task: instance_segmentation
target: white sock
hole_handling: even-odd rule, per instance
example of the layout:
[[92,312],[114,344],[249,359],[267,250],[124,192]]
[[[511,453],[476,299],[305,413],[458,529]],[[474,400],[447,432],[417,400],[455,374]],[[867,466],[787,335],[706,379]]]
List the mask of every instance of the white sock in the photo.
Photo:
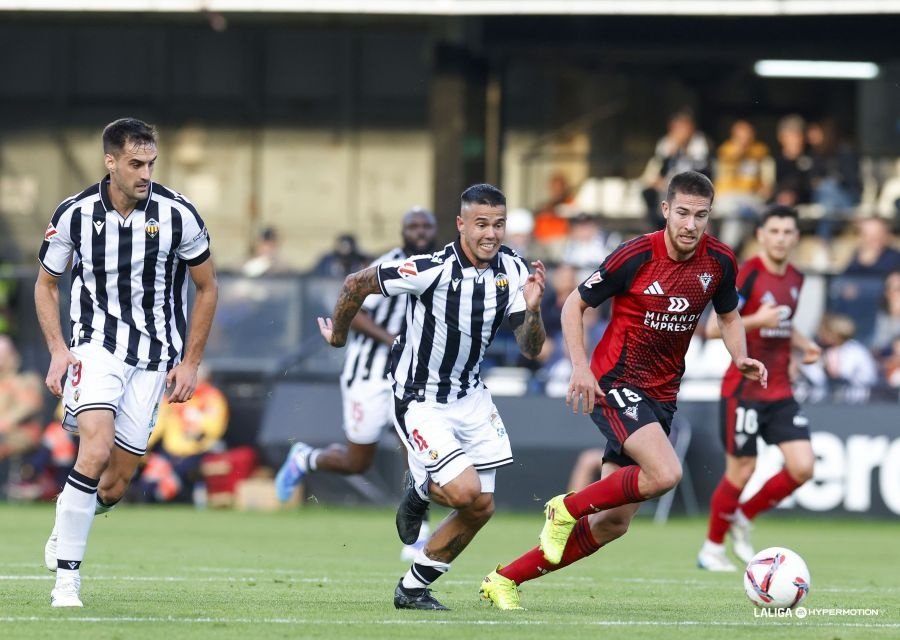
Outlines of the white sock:
[[450,564],[434,560],[427,557],[422,549],[417,554],[412,565],[402,579],[402,586],[407,589],[421,589],[427,587],[450,569]]
[[[322,452],[322,448],[316,448],[309,452],[307,459],[307,471],[313,471],[317,469],[317,461],[318,457]],[[303,467],[301,465],[301,470]]]
[[89,533],[94,517],[98,479],[89,478],[73,469],[70,473],[62,493],[60,507],[57,520],[58,536],[57,556],[59,568],[70,571],[78,570],[83,559]]

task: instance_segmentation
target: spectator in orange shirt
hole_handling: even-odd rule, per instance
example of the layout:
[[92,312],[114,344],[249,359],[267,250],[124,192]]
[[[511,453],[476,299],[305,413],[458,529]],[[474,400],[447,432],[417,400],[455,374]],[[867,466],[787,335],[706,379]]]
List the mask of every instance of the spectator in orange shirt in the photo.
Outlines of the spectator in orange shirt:
[[41,430],[41,415],[43,408],[42,387],[40,377],[34,372],[20,372],[21,359],[15,345],[9,336],[0,335],[0,460],[13,456],[19,456],[36,448],[40,440]]
[[163,402],[160,406],[160,411],[156,426],[148,443],[149,453],[138,484],[146,500],[153,502],[166,502],[174,500],[192,487],[198,476],[201,458],[220,441],[227,428],[229,413],[227,400],[222,392],[209,381],[209,371],[202,367],[198,372],[199,380],[193,396],[188,402],[178,404]]

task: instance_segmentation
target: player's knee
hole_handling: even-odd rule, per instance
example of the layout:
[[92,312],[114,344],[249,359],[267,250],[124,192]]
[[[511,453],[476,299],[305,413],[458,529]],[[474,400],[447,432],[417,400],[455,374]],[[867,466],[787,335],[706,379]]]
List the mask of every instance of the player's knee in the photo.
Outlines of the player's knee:
[[807,460],[806,459],[798,461],[791,461],[786,466],[788,473],[794,481],[801,485],[807,482],[813,477],[814,469],[814,464],[812,459]]
[[458,510],[473,508],[481,495],[480,487],[476,485],[461,484],[459,485],[445,485],[443,488],[447,503],[446,506]]
[[492,516],[495,510],[495,506],[493,498],[493,494],[481,493],[466,509],[470,518],[477,521],[482,524],[487,522]]
[[675,464],[662,467],[654,471],[649,478],[649,486],[651,497],[663,494],[674,488],[680,481],[682,477],[682,469],[680,464],[676,463]]

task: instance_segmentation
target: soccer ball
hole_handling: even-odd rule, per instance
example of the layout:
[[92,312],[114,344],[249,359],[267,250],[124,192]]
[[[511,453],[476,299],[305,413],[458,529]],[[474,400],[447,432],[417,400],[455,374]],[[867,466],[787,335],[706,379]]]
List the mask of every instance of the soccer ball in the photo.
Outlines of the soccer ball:
[[807,596],[810,586],[810,575],[806,564],[798,554],[788,549],[780,547],[771,547],[758,552],[748,563],[744,575],[744,585],[747,596],[757,607],[769,609],[795,607]]

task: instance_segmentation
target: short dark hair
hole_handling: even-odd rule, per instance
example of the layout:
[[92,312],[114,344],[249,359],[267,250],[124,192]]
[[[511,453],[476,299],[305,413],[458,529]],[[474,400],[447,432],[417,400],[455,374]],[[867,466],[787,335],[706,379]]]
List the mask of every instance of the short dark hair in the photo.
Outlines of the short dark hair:
[[799,216],[798,212],[795,208],[783,205],[771,205],[764,210],[760,215],[758,226],[762,228],[770,218],[790,218],[794,220],[795,224],[799,227]]
[[104,153],[114,154],[122,150],[128,141],[141,145],[156,145],[156,132],[153,126],[134,118],[120,118],[107,125],[103,130],[102,139]]
[[475,184],[463,191],[460,197],[461,207],[470,204],[481,204],[488,205],[492,207],[502,206],[506,206],[506,198],[502,191],[493,185],[487,184]]
[[666,202],[672,203],[676,193],[705,197],[709,199],[711,204],[714,198],[715,191],[712,183],[708,177],[701,173],[694,171],[685,171],[672,177],[669,183],[666,195]]

